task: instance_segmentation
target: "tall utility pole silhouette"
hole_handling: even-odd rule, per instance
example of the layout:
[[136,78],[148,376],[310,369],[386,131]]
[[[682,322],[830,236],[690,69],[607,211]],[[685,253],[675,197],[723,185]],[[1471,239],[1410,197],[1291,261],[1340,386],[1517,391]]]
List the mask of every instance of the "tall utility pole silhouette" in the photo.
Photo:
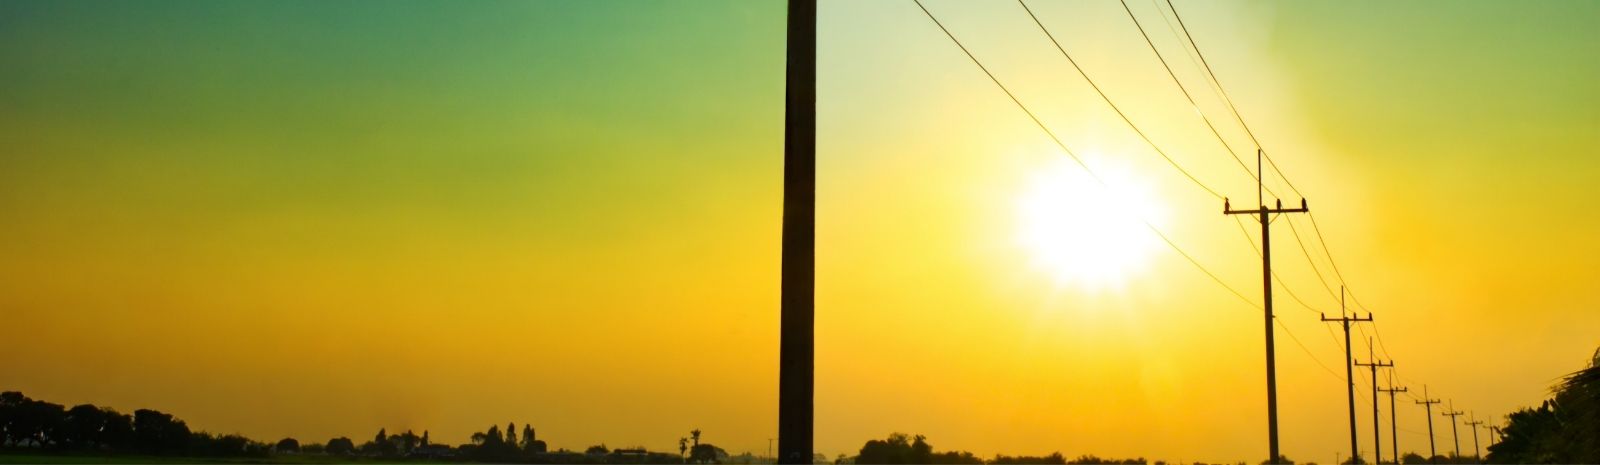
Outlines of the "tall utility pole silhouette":
[[815,200],[816,0],[789,0],[787,16],[787,44],[781,268],[780,314],[779,433],[779,464],[810,464],[813,460],[814,382],[814,282]]
[[1473,434],[1474,456],[1474,463],[1481,463],[1480,450],[1478,440],[1477,427],[1483,424],[1483,422],[1476,420],[1475,415],[1468,415],[1472,420],[1468,422],[1464,422],[1465,425],[1468,425]]
[[1352,458],[1359,458],[1354,396],[1353,360],[1350,337],[1350,326],[1352,322],[1373,322],[1371,312],[1363,319],[1359,315],[1345,316],[1344,286],[1341,286],[1341,318],[1331,319],[1324,315],[1320,318],[1324,322],[1340,322],[1343,329],[1345,346],[1346,358],[1347,395],[1351,450]]
[[1374,455],[1375,459],[1375,463],[1381,463],[1381,430],[1379,426],[1379,414],[1377,374],[1377,369],[1384,367],[1393,367],[1392,362],[1378,361],[1373,353],[1372,339],[1369,336],[1369,363],[1357,362],[1353,365],[1370,367],[1372,375],[1372,387],[1373,393],[1372,397],[1373,405]]
[[1261,244],[1263,267],[1264,318],[1266,339],[1266,371],[1268,418],[1269,450],[1270,455],[1267,463],[1276,464],[1281,462],[1278,437],[1277,402],[1272,301],[1272,278],[1270,254],[1270,215],[1275,214],[1308,212],[1305,199],[1301,198],[1301,207],[1297,209],[1283,209],[1281,199],[1277,201],[1277,207],[1269,209],[1264,202],[1264,192],[1262,164],[1262,151],[1258,148],[1258,169],[1256,175],[1258,182],[1258,209],[1248,210],[1233,210],[1227,198],[1225,198],[1224,215],[1245,214],[1258,215],[1261,226]]
[[1451,422],[1454,445],[1455,455],[1456,460],[1460,458],[1459,447],[1459,438],[1457,430],[1457,417],[1464,414],[1462,413],[1464,412],[1453,410],[1453,400],[1450,404],[1450,409],[1445,412],[1441,412],[1441,416],[1447,416],[1451,417]]
[[1436,463],[1435,457],[1437,456],[1431,410],[1432,405],[1440,403],[1440,400],[1429,398],[1427,392],[1427,386],[1424,384],[1424,394],[1423,399],[1414,403],[1425,406],[1425,414],[1428,424],[1430,453],[1429,458],[1430,462]]
[[1490,447],[1492,447],[1498,443],[1498,437],[1500,433],[1500,429],[1498,426],[1490,425],[1485,426],[1489,431],[1490,437]]
[[1400,464],[1400,457],[1398,453],[1397,420],[1395,404],[1396,393],[1408,391],[1406,387],[1395,387],[1392,370],[1389,382],[1390,387],[1378,391],[1388,393],[1391,401],[1391,438],[1392,456],[1396,464]]

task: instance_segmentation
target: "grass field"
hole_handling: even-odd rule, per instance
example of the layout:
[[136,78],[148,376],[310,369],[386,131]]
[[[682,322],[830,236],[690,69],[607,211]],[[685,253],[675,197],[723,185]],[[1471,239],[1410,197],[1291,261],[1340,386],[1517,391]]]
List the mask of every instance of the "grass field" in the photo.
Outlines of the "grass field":
[[389,462],[359,458],[318,455],[284,455],[269,457],[244,457],[222,458],[194,457],[176,457],[125,455],[48,454],[14,454],[0,453],[0,464],[249,464],[253,463],[300,464],[364,464],[401,463],[410,465],[444,464],[450,462],[403,461]]

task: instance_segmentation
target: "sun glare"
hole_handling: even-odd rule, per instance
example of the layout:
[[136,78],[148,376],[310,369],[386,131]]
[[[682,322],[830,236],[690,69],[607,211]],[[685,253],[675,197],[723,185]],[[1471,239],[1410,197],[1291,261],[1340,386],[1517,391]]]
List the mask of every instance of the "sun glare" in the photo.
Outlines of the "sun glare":
[[1132,171],[1113,165],[1093,164],[1096,173],[1106,184],[1099,183],[1081,167],[1069,160],[1052,164],[1035,172],[1022,192],[1018,205],[1018,240],[1036,268],[1051,273],[1058,284],[1069,284],[1087,288],[1120,288],[1133,276],[1142,271],[1159,245],[1159,239],[1147,229],[1143,221],[1155,221],[1160,211],[1159,205],[1147,184],[1141,183]]

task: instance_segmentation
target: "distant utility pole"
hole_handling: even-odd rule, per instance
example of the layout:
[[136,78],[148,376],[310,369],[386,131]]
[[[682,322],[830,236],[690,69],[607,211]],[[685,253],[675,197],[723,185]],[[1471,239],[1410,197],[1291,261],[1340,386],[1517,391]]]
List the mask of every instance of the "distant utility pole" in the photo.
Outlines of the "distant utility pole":
[[1481,463],[1480,449],[1478,441],[1477,428],[1478,426],[1484,423],[1475,419],[1475,414],[1468,416],[1473,419],[1468,422],[1464,422],[1465,425],[1468,425],[1473,434],[1474,455],[1475,463]]
[[1450,411],[1442,412],[1441,415],[1451,417],[1451,422],[1456,460],[1460,458],[1459,447],[1459,438],[1457,430],[1457,417],[1464,414],[1462,413],[1464,412],[1453,410],[1453,400],[1450,404]]
[[1280,463],[1282,459],[1279,451],[1275,365],[1274,336],[1272,302],[1272,278],[1270,254],[1270,215],[1275,214],[1308,212],[1305,199],[1301,198],[1301,207],[1297,209],[1283,209],[1281,199],[1277,201],[1277,207],[1269,210],[1264,201],[1264,192],[1262,164],[1262,151],[1258,148],[1258,169],[1256,175],[1258,182],[1258,209],[1246,210],[1233,210],[1227,198],[1225,198],[1224,215],[1245,214],[1258,215],[1262,231],[1261,243],[1263,266],[1264,316],[1266,340],[1266,372],[1268,416],[1269,451],[1270,455],[1267,463],[1274,464]]
[[1364,319],[1358,315],[1346,316],[1345,305],[1345,288],[1341,285],[1341,318],[1331,319],[1324,315],[1320,318],[1324,322],[1340,322],[1343,329],[1345,345],[1346,359],[1347,395],[1351,449],[1352,457],[1359,457],[1358,452],[1357,426],[1355,412],[1354,392],[1353,369],[1351,365],[1353,361],[1351,350],[1350,329],[1351,322],[1373,322],[1371,312]]
[[1392,361],[1388,362],[1377,360],[1373,352],[1372,340],[1369,336],[1369,363],[1357,362],[1353,365],[1370,367],[1372,375],[1373,404],[1374,428],[1374,451],[1375,463],[1381,463],[1381,430],[1379,427],[1379,413],[1378,394],[1379,390],[1377,382],[1377,369],[1385,367],[1393,367]]
[[1408,391],[1406,387],[1395,387],[1392,371],[1389,382],[1390,387],[1378,391],[1388,393],[1391,401],[1391,438],[1392,456],[1396,464],[1400,464],[1400,457],[1398,453],[1397,420],[1395,404],[1396,393]]
[[814,391],[815,176],[816,80],[816,0],[789,0],[787,18],[785,119],[780,294],[780,335],[778,436],[779,464],[811,464],[813,459]]
[[1484,426],[1490,431],[1490,447],[1492,447],[1498,443],[1498,437],[1500,433],[1500,429],[1499,426],[1489,425]]
[[1414,403],[1425,406],[1425,415],[1427,419],[1428,425],[1430,451],[1429,460],[1433,463],[1437,463],[1434,459],[1437,455],[1435,445],[1434,433],[1431,412],[1432,405],[1440,403],[1440,400],[1428,398],[1427,390],[1427,386],[1424,384],[1424,394],[1423,399]]
[[772,457],[773,441],[777,440],[775,439],[777,438],[768,438],[769,444],[768,450],[767,453],[767,457],[771,458]]

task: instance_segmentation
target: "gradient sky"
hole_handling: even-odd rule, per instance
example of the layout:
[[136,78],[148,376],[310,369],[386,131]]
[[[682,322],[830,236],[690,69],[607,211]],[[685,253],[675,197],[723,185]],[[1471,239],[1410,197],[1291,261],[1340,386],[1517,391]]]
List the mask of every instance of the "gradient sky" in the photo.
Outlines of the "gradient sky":
[[[491,424],[531,422],[553,447],[635,446],[669,451],[692,428],[731,452],[763,452],[775,433],[784,3],[768,1],[330,2],[159,1],[1,2],[0,14],[0,344],[0,386],[57,402],[168,410],[201,430],[310,441],[416,428],[452,444]],[[926,434],[938,449],[1253,462],[1265,457],[1260,315],[1160,243],[1130,269],[1097,284],[1059,280],[1019,240],[1018,204],[1041,173],[1061,171],[1065,157],[910,1],[823,2],[819,22],[817,400],[818,451],[833,456],[894,431]],[[1309,202],[1350,289],[1375,316],[1403,382],[1488,418],[1540,401],[1554,379],[1581,366],[1600,341],[1600,298],[1592,293],[1600,215],[1590,204],[1600,182],[1600,3],[1250,2],[1179,3],[1185,22],[1249,125]],[[931,1],[927,6],[1093,167],[1131,180],[1148,218],[1231,286],[1259,302],[1260,262],[1216,200],[1178,174],[1115,117],[1013,2]],[[1029,3],[1091,76],[1161,146],[1208,185],[1248,206],[1254,185],[1194,115],[1116,1]],[[1302,217],[1275,222],[1275,265],[1288,288],[1314,311],[1279,294],[1279,379],[1284,454],[1325,463],[1347,449],[1340,345],[1315,312],[1338,313],[1337,300],[1306,262],[1328,265]],[[1153,2],[1129,3],[1226,139],[1248,155],[1249,144]],[[1422,409],[1401,399],[1401,449],[1426,451]],[[1359,399],[1363,449],[1369,449],[1370,405]],[[1093,229],[1095,217],[1067,223]]]

